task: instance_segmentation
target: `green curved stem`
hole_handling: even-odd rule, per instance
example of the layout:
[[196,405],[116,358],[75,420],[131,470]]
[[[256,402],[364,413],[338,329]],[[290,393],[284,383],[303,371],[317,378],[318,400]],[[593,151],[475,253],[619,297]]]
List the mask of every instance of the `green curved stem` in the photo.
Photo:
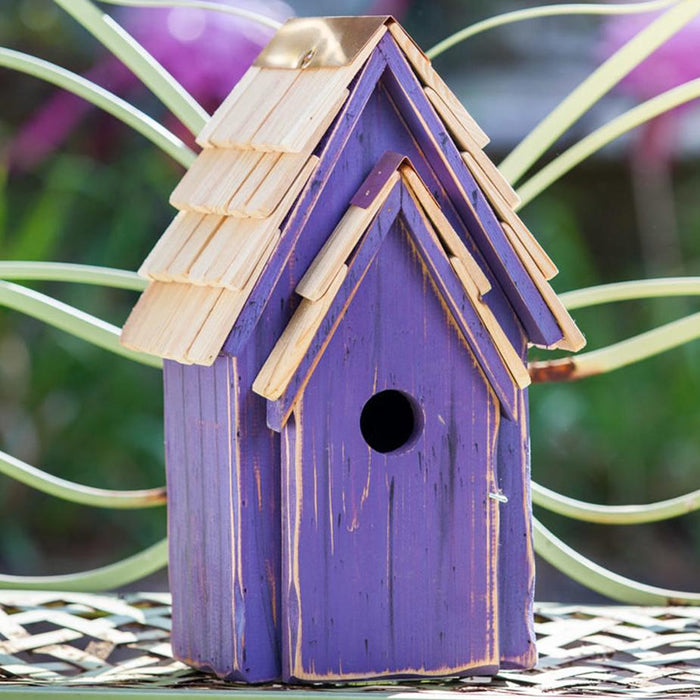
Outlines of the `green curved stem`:
[[158,368],[162,368],[162,359],[129,350],[119,344],[120,329],[115,326],[82,311],[35,291],[13,283],[0,281],[0,305],[7,307],[28,315],[93,344],[143,364]]
[[281,27],[282,23],[259,13],[232,6],[206,0],[98,0],[99,3],[123,6],[142,7],[187,7],[199,9],[215,11],[240,17],[274,29]]
[[0,575],[0,589],[44,590],[86,592],[115,589],[145,577],[166,566],[168,558],[168,544],[166,538],[138,553],[113,564],[87,571],[64,575],[28,577],[24,576]]
[[[650,13],[676,4],[679,0],[651,0],[653,1],[619,4],[585,4],[581,3],[559,4],[536,7],[513,11],[494,16],[473,24],[454,33],[438,43],[425,53],[431,60],[465,40],[485,31],[517,22],[554,16],[577,15],[618,15]],[[110,2],[115,0],[101,0]]]
[[558,295],[567,310],[572,310],[607,303],[631,300],[677,296],[683,296],[700,295],[700,277],[677,277],[630,281],[596,286],[567,292]]
[[511,183],[516,183],[555,141],[593,105],[625,76],[666,41],[679,31],[700,13],[700,0],[681,0],[636,35],[594,71],[536,126],[533,130],[505,159],[499,166],[500,170]]
[[71,502],[100,508],[133,509],[153,507],[166,504],[165,487],[144,490],[122,491],[101,489],[79,484],[60,478],[31,466],[0,450],[0,472],[30,487],[48,494]]
[[0,261],[0,279],[13,279],[68,282],[87,284],[138,291],[142,291],[147,285],[147,281],[131,271],[87,265],[67,263],[28,261]]
[[534,504],[567,517],[589,522],[606,524],[629,525],[659,521],[686,514],[700,509],[700,489],[675,498],[643,505],[624,505],[612,506],[589,503],[565,496],[532,481],[532,500]]
[[700,337],[700,312],[698,312],[625,340],[588,353],[555,360],[529,363],[528,367],[534,382],[559,381],[572,381],[606,373],[640,361],[687,343]]
[[112,18],[87,0],[53,0],[100,41],[141,80],[195,136],[199,133],[210,116],[156,59]]
[[610,571],[583,556],[564,543],[535,518],[533,522],[535,550],[540,556],[553,566],[581,584],[612,599],[629,604],[666,606],[671,605],[700,605],[700,594],[660,588],[632,580]]
[[610,121],[581,140],[549,163],[517,189],[521,200],[518,209],[523,207],[554,182],[591,155],[619,137],[648,121],[683,104],[687,103],[700,97],[700,79],[696,79],[659,95],[643,103]]
[[144,136],[183,166],[188,168],[196,156],[194,152],[178,138],[155,120],[115,95],[79,75],[36,57],[6,48],[0,47],[0,65],[34,76],[71,92],[99,107],[122,121]]
[[604,373],[626,366],[687,343],[700,337],[700,312],[699,312],[606,347],[574,357],[578,372],[583,376]]

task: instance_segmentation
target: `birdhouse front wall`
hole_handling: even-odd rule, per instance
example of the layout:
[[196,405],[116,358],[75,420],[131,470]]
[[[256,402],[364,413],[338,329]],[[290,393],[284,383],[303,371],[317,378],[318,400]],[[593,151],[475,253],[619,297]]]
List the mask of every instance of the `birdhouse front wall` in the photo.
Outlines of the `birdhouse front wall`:
[[402,221],[396,220],[359,286],[282,433],[283,677],[304,680],[494,672],[499,664],[498,625],[498,503],[489,496],[497,492],[496,459],[500,412],[498,401],[459,331]]

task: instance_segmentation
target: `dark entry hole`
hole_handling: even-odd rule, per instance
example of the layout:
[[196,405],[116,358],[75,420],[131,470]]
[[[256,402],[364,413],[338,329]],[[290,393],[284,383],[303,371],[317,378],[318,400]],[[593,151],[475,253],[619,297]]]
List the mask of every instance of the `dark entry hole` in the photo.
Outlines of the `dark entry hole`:
[[416,432],[418,421],[412,400],[408,396],[397,390],[385,390],[374,395],[367,401],[362,410],[360,420],[360,425],[362,436],[369,446],[377,452],[384,453],[392,452],[407,444]]

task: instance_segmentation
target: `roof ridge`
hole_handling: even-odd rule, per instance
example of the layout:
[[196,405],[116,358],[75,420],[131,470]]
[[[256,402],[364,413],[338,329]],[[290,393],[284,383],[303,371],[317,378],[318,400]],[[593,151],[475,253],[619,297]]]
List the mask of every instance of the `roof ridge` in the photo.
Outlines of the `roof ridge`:
[[[286,393],[295,374],[299,369],[338,293],[354,260],[353,251],[361,244],[380,212],[385,208],[390,194],[398,183],[409,193],[437,249],[451,268],[502,360],[514,384],[521,389],[529,385],[530,379],[526,366],[488,306],[481,299],[490,289],[490,285],[478,265],[445,218],[440,218],[439,207],[424,207],[432,196],[408,159],[399,154],[388,152],[380,160],[359,188],[345,214],[313,261],[297,286],[297,291],[303,298],[260,370],[253,384],[253,391],[271,401],[277,401]],[[431,228],[431,220],[438,223],[440,234]],[[363,206],[356,202],[361,199]]]
[[[402,54],[417,80],[411,79],[429,109],[432,104],[438,122],[462,150],[458,165],[469,171],[488,201],[502,230],[502,247],[510,247],[532,281],[520,274],[544,300],[565,336],[559,346],[575,350],[585,341],[547,282],[557,269],[515,212],[518,196],[482,150],[488,138],[431,66],[430,61],[393,17],[293,20],[283,28],[224,101],[197,139],[204,148],[171,195],[171,203],[180,210],[139,269],[157,288],[143,294],[123,328],[123,343],[136,349],[185,362],[212,363],[239,316],[228,315],[232,326],[197,344],[199,354],[190,352],[195,328],[184,329],[180,343],[153,334],[147,326],[154,321],[148,306],[154,303],[168,319],[158,322],[179,326],[187,320],[173,305],[188,284],[195,296],[202,297],[201,287],[227,290],[227,303],[240,311],[276,249],[282,225],[312,177],[319,158],[313,154],[348,100],[348,84],[366,64],[378,77],[379,59],[388,48]],[[408,189],[434,226],[448,257],[458,257],[482,296],[489,292],[490,282],[440,211],[438,204],[412,168],[403,167]],[[332,282],[348,246],[353,247],[374,215],[355,212],[355,224],[346,223],[345,237],[332,235],[323,247],[330,257],[322,259],[328,270],[309,268],[296,289],[311,300],[320,298]],[[311,58],[301,60],[299,37],[312,31]],[[210,315],[221,300],[209,295]],[[360,191],[350,205],[362,209]],[[169,293],[161,286],[179,285]],[[221,345],[213,347],[223,333]]]

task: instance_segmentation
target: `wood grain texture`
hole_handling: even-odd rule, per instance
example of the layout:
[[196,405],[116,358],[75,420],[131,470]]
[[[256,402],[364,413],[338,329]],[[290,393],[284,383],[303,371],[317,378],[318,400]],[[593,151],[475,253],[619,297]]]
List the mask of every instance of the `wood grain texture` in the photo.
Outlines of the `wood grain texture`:
[[[499,420],[497,402],[455,327],[445,326],[444,310],[427,271],[400,229],[385,237],[383,255],[376,256],[341,324],[309,382],[293,423],[282,435],[283,492],[286,501],[283,522],[283,679],[312,681],[378,677],[494,672],[499,656],[496,572],[497,513],[488,496],[492,483]],[[369,449],[359,430],[359,415],[366,400],[376,392],[391,388],[406,392],[415,400],[422,423],[411,445],[398,453],[380,454]],[[394,323],[376,323],[390,307]],[[454,369],[449,375],[442,370],[448,364]]]
[[[514,291],[505,288],[483,243],[493,232],[474,223],[485,197],[464,184],[469,173],[446,132],[432,133],[440,124],[407,109],[382,51],[377,51],[360,72],[331,129],[319,142],[317,165],[279,224],[282,234],[262,266],[246,282],[247,293],[239,314],[225,318],[231,305],[215,303],[205,321],[213,324],[202,340],[233,326],[224,351],[237,357],[209,356],[212,368],[177,367],[199,394],[199,409],[192,390],[168,391],[166,409],[180,397],[167,434],[175,470],[187,470],[188,450],[200,449],[193,494],[202,494],[202,504],[191,515],[180,494],[179,551],[171,553],[180,599],[178,656],[227,678],[252,681],[346,679],[376,676],[494,673],[499,664],[515,667],[532,662],[531,543],[528,539],[529,495],[523,482],[527,452],[526,394],[518,388],[472,301],[480,298],[479,289],[470,296],[449,262],[449,256],[472,260],[489,292],[479,303],[492,312],[522,364],[527,337],[510,304]],[[249,388],[299,306],[293,289],[326,243],[361,184],[388,149],[409,158],[424,188],[422,200],[400,183],[344,262],[349,268],[284,396],[270,403]],[[369,396],[381,388],[399,388],[415,398],[422,418],[421,432],[405,452],[385,455],[370,451],[359,433],[359,412]],[[282,436],[267,428],[273,407]],[[223,408],[212,411],[205,406],[214,393]],[[517,259],[503,230],[495,233]],[[509,499],[506,505],[489,497],[499,491]],[[218,540],[211,524],[228,525]],[[393,38],[384,37],[381,48],[389,53]],[[221,400],[222,386],[232,387],[233,395]],[[445,137],[449,158],[437,154]],[[221,430],[227,430],[227,442],[216,442]],[[203,581],[211,565],[213,581]]]
[[504,362],[491,334],[474,308],[451,264],[436,238],[426,226],[425,221],[409,193],[403,191],[401,213],[407,230],[412,232],[410,239],[421,256],[433,279],[439,287],[453,318],[497,396],[500,402],[502,412],[511,419],[517,419],[516,387],[509,369]]
[[440,239],[447,252],[460,260],[477,286],[480,296],[486,295],[492,288],[491,284],[487,277],[452,226],[434,198],[413,167],[403,166],[400,171],[409,192],[435,228]]
[[388,42],[379,47],[387,60],[388,68],[383,81],[406,123],[419,141],[427,159],[437,174],[509,299],[532,341],[540,344],[551,345],[561,339],[561,330],[505,236],[486,199],[474,180],[451,139],[396,45]]
[[482,173],[478,176],[484,184],[484,191],[498,216],[512,228],[517,234],[524,247],[528,250],[529,255],[537,264],[541,272],[548,281],[558,274],[558,269],[544,249],[515,212],[513,208],[506,200],[499,189],[493,186],[487,175],[483,171],[471,153],[463,153],[462,155],[468,168],[474,173]]
[[[499,431],[498,456],[498,491],[508,498],[508,502],[499,504],[499,596],[501,640],[501,667],[508,669],[520,669],[533,668],[537,660],[533,614],[535,583],[535,559],[532,535],[532,510],[530,490],[530,445],[528,393],[525,389],[519,396],[520,409],[518,422],[502,419]],[[518,349],[523,363],[527,358],[527,348],[524,341]]]
[[326,293],[335,278],[377,212],[384,203],[390,191],[399,180],[399,173],[393,173],[383,185],[371,203],[365,208],[351,205],[346,212],[297,286],[296,290],[298,294],[312,301],[319,299]]
[[279,230],[275,228],[275,221],[262,222],[258,220],[226,217],[209,241],[205,249],[201,251],[189,270],[188,279],[191,283],[227,287],[231,289],[242,289],[250,278],[261,256],[271,240]]
[[[317,246],[309,254],[314,257],[347,208],[349,200],[369,170],[355,176],[353,165],[345,168],[346,176],[332,178],[335,169],[344,167],[339,158],[348,144],[349,136],[363,115],[366,106],[385,67],[385,61],[380,53],[374,52],[358,76],[353,91],[318,152],[319,164],[288,220],[279,245],[253,291],[252,296],[227,339],[225,351],[233,356],[239,354],[254,331],[271,297],[277,295],[273,291],[293,251],[295,256],[305,256],[307,247]],[[289,291],[281,294],[274,302],[280,304],[280,309],[288,309]],[[303,251],[297,244],[301,231],[305,231],[306,244]],[[270,323],[274,326],[274,305],[270,304]],[[292,313],[286,311],[281,328],[287,322]],[[323,210],[317,208],[323,192]],[[316,220],[315,229],[310,226],[311,220]],[[329,186],[329,179],[333,179],[333,191]],[[311,261],[310,257],[302,269],[306,269]],[[270,349],[278,337],[274,336]]]
[[528,386],[531,382],[530,376],[525,363],[520,358],[503,331],[498,321],[486,304],[480,298],[479,289],[461,260],[454,256],[450,262],[467,293],[474,308],[490,335],[513,379],[517,386],[522,389]]
[[[294,213],[290,217],[279,245],[225,344],[227,353],[237,354],[244,346],[262,318],[263,309],[274,316],[274,307],[287,308],[286,284],[290,283],[281,273],[290,261],[297,270],[305,271],[347,208],[347,204],[383,153],[390,150],[405,154],[411,161],[449,221],[492,284],[496,280],[458,210],[419,144],[384,87],[385,58],[380,51],[375,51],[357,79],[349,99],[318,153],[321,161]],[[510,304],[497,284],[488,295],[489,307],[504,321],[507,333],[514,343],[519,336],[521,325],[515,320]],[[380,45],[392,40],[385,36]]]
[[205,365],[211,365],[220,352],[231,327],[232,327],[246,302],[258,278],[268,261],[279,240],[279,232],[275,230],[258,260],[249,278],[240,290],[223,289],[210,305],[202,322],[192,325],[192,331],[184,336],[184,340],[178,347],[177,351],[180,358],[184,357],[187,362]]
[[165,266],[134,307],[122,332],[122,343],[128,347],[189,364],[194,363],[208,366],[214,361],[276,247],[280,237],[279,225],[302,191],[318,162],[317,156],[311,156],[289,188],[272,216],[262,220],[228,218],[211,215],[178,215],[166,234],[166,241],[156,246],[157,251],[148,266]]
[[152,282],[140,298],[127,320],[122,331],[121,341],[126,347],[155,354],[161,357],[187,364],[211,365],[219,353],[229,332],[279,239],[279,231],[274,230],[244,286],[239,290],[177,282]]
[[318,132],[334,118],[348,95],[346,88],[353,76],[355,68],[347,68],[324,68],[301,70],[290,88],[280,100],[271,113],[261,121],[249,143],[254,148],[295,153],[307,152],[318,143]]
[[267,424],[270,429],[280,432],[292,414],[296,401],[300,399],[305,385],[333,335],[350,303],[359,284],[400,212],[402,195],[401,186],[395,185],[352,256],[346,277],[333,299],[304,356],[300,358],[279,399],[267,401]]
[[[513,418],[517,415],[516,394],[511,373],[489,331],[467,296],[462,284],[452,268],[436,235],[428,230],[426,223],[403,188],[392,192],[352,259],[348,275],[327,311],[326,316],[309,345],[305,355],[297,358],[293,373],[288,375],[287,383],[278,399],[270,402],[268,409],[268,426],[279,431],[289,417],[294,405],[339,324],[352,299],[359,283],[373,259],[378,254],[385,236],[399,213],[404,227],[417,255],[422,257],[445,304],[445,318],[457,326],[499,398],[503,412]],[[392,201],[399,192],[402,204],[398,205]]]
[[310,175],[313,168],[308,165],[319,162],[315,156],[310,157],[306,154],[283,154],[277,163],[270,177],[266,178],[246,202],[244,208],[240,209],[240,214],[258,218],[265,218],[271,216],[279,209],[279,220],[287,214],[296,197]]
[[[227,113],[213,126],[207,136],[208,144],[224,149],[238,146],[246,147],[262,122],[268,114],[273,111],[293,84],[301,71],[269,68],[257,70],[254,76],[242,89],[238,98]],[[282,150],[276,148],[268,150]]]
[[234,109],[243,94],[258,75],[260,68],[252,65],[243,75],[226,98],[219,106],[206,124],[196,139],[197,144],[204,148],[214,146],[209,139],[212,133],[217,130],[219,126],[227,121],[229,112]]
[[[516,209],[521,203],[521,199],[504,176],[483,150],[479,148],[477,144],[469,134],[465,133],[459,145],[464,145],[467,154],[471,155],[471,160],[467,164],[469,168],[471,162],[476,162],[476,168],[470,168],[475,178],[485,191],[486,196],[490,198],[490,191],[494,188],[511,209]],[[431,91],[425,90],[434,106],[441,103],[439,96]]]
[[[573,351],[578,351],[586,344],[586,340],[559,298],[534,262],[529,263],[531,276],[550,309],[561,329],[563,336],[553,347]],[[527,262],[529,257],[528,253],[517,235],[511,229],[511,236],[513,245],[521,259]],[[503,224],[504,228],[509,225]]]
[[389,31],[399,47],[410,63],[423,85],[427,86],[438,94],[464,129],[470,132],[481,149],[491,141],[478,124],[434,69],[430,61],[413,40],[397,22],[389,22]]
[[147,278],[166,281],[172,278],[168,270],[170,264],[202,221],[204,215],[198,213],[182,211],[178,213],[166,230],[162,235],[139,269],[139,274]]
[[212,368],[185,367],[166,360],[164,367],[164,396],[168,408],[165,425],[167,478],[171,502],[167,513],[170,538],[170,586],[173,596],[173,646],[176,657],[195,667],[230,680],[262,682],[280,677],[279,646],[276,615],[279,608],[279,470],[260,468],[264,464],[279,463],[279,444],[256,428],[264,408],[241,393],[238,360],[220,357]]
[[163,272],[169,280],[180,282],[188,281],[190,269],[220,227],[224,222],[224,218],[214,215],[203,215],[199,223]]
[[253,383],[253,391],[270,400],[277,400],[286,388],[292,375],[304,356],[347,274],[347,266],[341,265],[325,292],[316,300],[303,299]]

